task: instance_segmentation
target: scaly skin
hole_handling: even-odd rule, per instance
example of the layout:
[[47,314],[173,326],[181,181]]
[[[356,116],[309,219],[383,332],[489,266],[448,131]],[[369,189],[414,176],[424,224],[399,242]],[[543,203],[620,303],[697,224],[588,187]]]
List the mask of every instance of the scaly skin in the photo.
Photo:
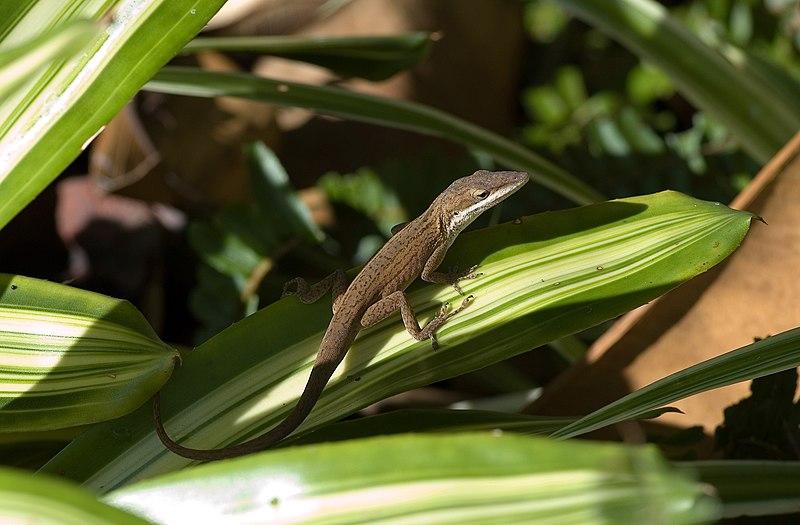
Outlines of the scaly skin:
[[[399,309],[408,334],[418,340],[430,339],[436,349],[435,332],[447,319],[465,308],[472,296],[466,297],[457,309],[448,313],[448,305],[443,305],[438,315],[421,328],[403,290],[418,276],[431,283],[450,283],[461,293],[458,281],[477,277],[474,267],[465,272],[456,274],[436,271],[457,235],[483,212],[505,199],[526,183],[529,178],[526,173],[477,171],[473,175],[456,180],[438,196],[422,215],[398,229],[347,287],[344,272],[337,272],[312,287],[301,279],[295,279],[286,284],[283,295],[296,295],[305,303],[316,301],[329,290],[333,289],[333,316],[324,336],[305,388],[292,412],[278,425],[264,434],[247,442],[222,449],[206,450],[188,448],[173,441],[163,428],[158,393],[154,399],[153,411],[157,434],[167,448],[178,455],[194,460],[211,461],[244,455],[271,447],[289,435],[304,421],[315,405],[329,380],[362,329],[374,325]],[[297,286],[296,292],[288,291],[292,284]]]

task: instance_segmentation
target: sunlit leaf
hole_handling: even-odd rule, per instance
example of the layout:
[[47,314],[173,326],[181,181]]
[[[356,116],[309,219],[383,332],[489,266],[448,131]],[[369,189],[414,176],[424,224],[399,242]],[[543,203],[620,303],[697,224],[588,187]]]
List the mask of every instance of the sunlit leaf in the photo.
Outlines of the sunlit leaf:
[[0,523],[10,525],[149,525],[147,521],[97,500],[95,496],[89,492],[64,481],[48,476],[35,475],[30,472],[21,471],[0,467]]
[[53,31],[74,19],[100,20],[105,16],[110,22],[103,34],[86,45],[70,59],[40,70],[20,89],[0,99],[0,229],[6,224],[75,159],[86,145],[132,97],[152,75],[181,49],[208,21],[225,0],[127,0],[114,2],[109,0],[72,0],[68,2],[0,2],[0,45],[8,45]]
[[[465,292],[475,295],[474,302],[439,331],[440,349],[432,352],[429,342],[412,340],[395,318],[362,333],[301,430],[313,429],[390,395],[484,367],[614,317],[652,299],[724,259],[740,243],[750,224],[751,214],[669,192],[530,217],[461,236],[451,249],[444,267],[479,263],[483,277],[465,284]],[[253,437],[283,418],[302,390],[331,311],[328,300],[305,306],[292,297],[273,304],[220,333],[189,354],[161,394],[167,431],[190,447],[212,448]],[[45,468],[80,481],[97,490],[106,490],[184,466],[189,462],[166,451],[155,435],[148,409],[111,423],[100,425],[81,435]],[[409,299],[423,321],[433,315],[444,301],[459,302],[461,297],[448,286],[423,286],[410,290]]]
[[665,377],[604,407],[573,423],[555,432],[552,437],[567,438],[577,436],[618,422],[639,417],[642,413],[699,393],[800,366],[800,327],[770,337],[730,352],[726,353]]
[[208,465],[134,485],[107,495],[106,501],[162,525],[202,521],[221,525],[246,522],[270,523],[383,524],[408,523],[445,524],[461,523],[554,524],[660,524],[699,523],[718,516],[718,502],[703,493],[703,487],[681,472],[671,470],[653,448],[627,447],[619,444],[559,443],[539,438],[466,434],[460,435],[388,437],[288,449]]
[[49,430],[88,424],[115,418],[132,411],[151,397],[169,378],[178,354],[160,341],[144,318],[130,303],[63,285],[24,277],[0,274],[0,433],[20,433]]

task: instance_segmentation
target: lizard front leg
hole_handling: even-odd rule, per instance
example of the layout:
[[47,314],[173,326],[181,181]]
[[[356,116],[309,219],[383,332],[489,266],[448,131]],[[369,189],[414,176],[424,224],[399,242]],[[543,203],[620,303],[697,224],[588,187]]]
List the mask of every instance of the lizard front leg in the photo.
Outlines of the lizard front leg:
[[449,303],[444,303],[437,315],[426,323],[425,327],[421,328],[414,311],[403,291],[396,291],[385,297],[368,308],[362,317],[361,323],[364,328],[372,326],[383,320],[395,311],[399,309],[406,329],[411,336],[417,340],[431,339],[431,344],[434,349],[439,348],[435,333],[447,319],[460,312],[466,307],[473,297],[469,296],[463,299],[460,306],[453,311],[449,311]]
[[443,260],[448,248],[446,244],[435,249],[427,261],[420,275],[422,279],[428,282],[440,284],[450,284],[461,295],[465,295],[458,283],[462,280],[475,279],[483,274],[474,272],[478,265],[474,265],[464,272],[442,272],[436,271]]
[[[341,270],[337,270],[315,284],[311,285],[304,279],[299,277],[294,278],[284,284],[283,292],[281,297],[286,297],[291,295],[296,296],[305,304],[309,304],[315,302],[325,295],[328,291],[332,291],[333,301],[333,311],[335,312],[348,285],[345,272]],[[291,290],[291,285],[295,285],[295,290]]]

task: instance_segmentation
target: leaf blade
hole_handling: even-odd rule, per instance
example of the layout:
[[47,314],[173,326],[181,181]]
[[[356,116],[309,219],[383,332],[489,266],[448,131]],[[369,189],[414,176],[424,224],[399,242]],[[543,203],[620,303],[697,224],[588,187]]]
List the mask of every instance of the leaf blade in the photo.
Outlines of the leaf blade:
[[689,523],[713,519],[718,513],[714,499],[702,497],[701,487],[683,474],[669,470],[654,448],[631,448],[616,444],[558,443],[542,439],[507,435],[465,434],[433,436],[394,436],[282,450],[204,466],[138,484],[107,495],[106,501],[158,523],[179,523],[201,516],[220,524],[250,521],[289,521],[296,523],[354,524],[359,523],[540,523],[543,519],[550,523]]
[[[440,330],[441,349],[433,353],[426,342],[412,341],[397,322],[390,321],[362,332],[301,430],[313,429],[390,395],[485,366],[615,316],[649,300],[720,261],[738,245],[750,225],[751,215],[670,192],[525,218],[518,224],[507,224],[463,235],[454,245],[443,265],[480,263],[485,276],[466,285],[467,293],[474,293],[476,302]],[[329,316],[329,304],[302,305],[289,299],[274,303],[209,340],[187,357],[162,393],[162,409],[168,431],[188,445],[203,448],[216,447],[255,436],[283,418],[302,389]],[[154,435],[149,411],[144,409],[116,422],[99,426],[83,434],[45,467],[101,491],[186,466],[187,460],[168,454]],[[412,287],[408,297],[422,319],[438,311],[441,301],[457,301],[459,296],[447,286]],[[88,461],[85,450],[93,450]]]
[[203,97],[234,96],[282,106],[302,107],[345,118],[394,127],[445,138],[487,152],[500,162],[512,168],[529,172],[533,180],[580,204],[603,200],[598,192],[570,174],[529,150],[496,134],[436,109],[412,102],[379,97],[327,86],[317,86],[273,80],[245,74],[212,72],[190,68],[169,66],[164,68],[146,85],[145,89],[162,93]]
[[27,433],[67,428],[113,419],[134,410],[153,395],[169,378],[178,354],[161,342],[141,315],[130,303],[58,284],[25,277],[0,274],[0,432],[6,440]]
[[47,476],[40,476],[27,472],[1,467],[0,472],[0,522],[8,524],[23,523],[33,523],[44,525],[148,525],[147,521],[99,501],[90,493],[62,480]]
[[551,437],[564,439],[577,436],[624,420],[636,418],[641,413],[652,410],[698,393],[752,379],[800,366],[800,327],[767,338],[752,344],[726,353],[665,377],[632,393],[553,433]]
[[254,52],[302,61],[325,67],[341,74],[359,77],[374,81],[384,80],[420,61],[430,49],[431,38],[429,34],[424,32],[409,33],[392,35],[345,37],[315,37],[288,35],[283,36],[229,37],[195,38],[185,46],[183,52],[190,53],[212,50],[223,52]]
[[[19,95],[0,100],[0,227],[4,226],[70,163],[76,158],[86,145],[164,63],[176,54],[189,39],[196,34],[222,5],[225,0],[144,0],[119,3],[114,19],[101,37],[91,42],[76,57],[54,69],[49,69],[28,84],[30,89],[22,90]],[[7,28],[6,39],[17,30],[28,28],[40,31],[75,18],[99,19],[108,13],[110,2],[71,2],[56,7],[32,9],[15,18],[15,26]]]

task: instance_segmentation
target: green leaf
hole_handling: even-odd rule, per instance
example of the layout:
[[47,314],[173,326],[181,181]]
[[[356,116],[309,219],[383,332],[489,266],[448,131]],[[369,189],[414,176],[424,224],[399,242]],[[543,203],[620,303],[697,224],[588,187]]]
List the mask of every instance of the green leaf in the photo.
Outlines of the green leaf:
[[326,195],[331,202],[338,203],[343,203],[364,214],[376,224],[383,235],[387,237],[391,236],[391,230],[394,226],[409,221],[408,217],[397,194],[376,172],[369,168],[360,168],[353,173],[345,175],[334,172],[328,172],[318,179],[317,185]]
[[748,153],[761,162],[766,162],[792,137],[800,126],[800,112],[788,111],[783,92],[765,77],[743,68],[739,64],[704,43],[660,4],[652,0],[557,0],[560,5],[586,22],[596,26],[615,38],[637,55],[663,70],[672,80],[682,94],[701,109],[725,125]]
[[677,463],[678,467],[696,475],[704,482],[712,486],[722,503],[722,515],[727,518],[742,516],[772,515],[798,512],[800,508],[800,463],[795,461],[791,462],[765,461],[713,461]]
[[539,438],[467,434],[435,436],[396,436],[281,450],[203,466],[128,487],[105,496],[106,501],[157,523],[212,522],[218,524],[250,522],[274,522],[343,524],[452,523],[563,524],[663,524],[698,523],[718,517],[718,505],[688,475],[671,470],[653,447],[637,448],[615,444],[585,443],[559,443]]
[[97,500],[91,493],[69,483],[50,476],[35,475],[29,472],[0,467],[0,523],[11,525],[17,524],[54,525],[148,525],[149,522]]
[[41,280],[0,274],[0,433],[21,433],[56,429],[99,422],[115,418],[134,410],[151,397],[168,379],[179,354],[161,342],[139,312],[128,302]]
[[6,97],[11,91],[27,81],[39,70],[59,60],[67,58],[75,54],[93,39],[97,37],[100,30],[94,23],[86,20],[76,20],[60,27],[50,33],[46,33],[34,38],[22,45],[0,52],[0,98]]
[[196,222],[191,224],[188,233],[191,246],[205,264],[225,275],[241,277],[248,276],[264,258],[275,244],[274,237],[266,242],[264,238],[272,232],[265,234],[259,227],[259,219],[255,211],[236,204],[221,211],[213,217],[210,222]]
[[511,168],[529,172],[533,180],[574,201],[583,204],[601,200],[602,196],[583,182],[529,150],[496,134],[441,111],[417,103],[352,92],[336,87],[307,85],[262,78],[247,74],[213,72],[181,67],[164,67],[146,86],[147,90],[164,93],[203,97],[234,96],[282,106],[302,107],[345,118],[389,126],[444,138],[485,152],[501,163]]
[[363,437],[413,432],[446,433],[500,430],[526,434],[548,434],[578,419],[574,417],[560,417],[536,416],[481,410],[421,409],[403,409],[373,416],[339,422],[282,442],[279,447],[322,442],[340,441]]
[[291,186],[287,174],[275,154],[260,142],[246,145],[245,151],[254,202],[249,208],[239,204],[231,205],[213,216],[210,222],[194,222],[189,227],[189,242],[205,264],[197,272],[197,283],[189,300],[193,315],[202,323],[196,332],[195,341],[202,342],[239,319],[256,311],[259,302],[258,289],[261,281],[274,263],[273,258],[292,244],[303,239],[314,242],[324,239],[324,232],[312,221],[311,213]]
[[[422,409],[403,409],[382,414],[335,423],[294,438],[289,438],[275,447],[280,447],[323,442],[339,441],[363,437],[413,432],[446,433],[502,430],[511,432],[534,435],[542,435],[549,434],[579,419],[575,417],[536,416],[486,410]],[[642,419],[651,419],[668,412],[677,412],[677,409],[668,407],[642,415]]]
[[28,82],[27,86],[0,100],[0,229],[4,226],[68,165],[76,158],[88,142],[130,99],[152,75],[182,48],[206,23],[225,0],[128,0],[117,2],[90,0],[63,2],[19,5],[15,2],[5,2],[0,9],[0,17],[6,25],[2,26],[2,47],[33,38],[75,19],[99,20],[113,8],[113,19],[101,37],[93,40],[71,59],[43,69]]
[[644,106],[654,103],[660,99],[665,99],[673,95],[675,90],[674,85],[668,76],[661,71],[653,67],[646,63],[642,63],[630,70],[626,80],[626,92],[631,101],[638,106]]
[[222,52],[252,52],[288,58],[318,65],[347,76],[355,76],[375,81],[384,80],[420,61],[429,51],[431,40],[430,33],[417,32],[397,35],[356,37],[262,36],[195,38],[184,49],[184,54],[210,50]]
[[[316,428],[393,394],[478,369],[617,316],[650,300],[721,261],[741,243],[752,215],[671,192],[667,192],[541,215],[460,236],[450,251],[443,267],[479,265],[484,276],[463,286],[476,300],[440,330],[440,350],[433,352],[428,341],[413,341],[395,318],[362,332],[301,429]],[[220,333],[189,354],[161,394],[167,431],[190,447],[211,448],[256,436],[283,418],[302,390],[331,312],[328,300],[305,306],[292,297],[272,304]],[[141,410],[123,419],[95,427],[80,436],[44,468],[81,481],[96,490],[108,490],[186,465],[188,461],[168,453],[155,436],[149,410]],[[438,311],[442,302],[462,300],[451,287],[427,285],[409,289],[409,300],[423,321]]]
[[622,421],[639,417],[643,413],[699,393],[771,374],[800,366],[800,328],[796,328],[721,355],[670,375],[616,401],[553,433],[551,437],[568,438],[576,436]]
[[282,240],[303,237],[308,240],[318,242],[324,239],[324,234],[312,219],[310,210],[300,199],[291,184],[287,173],[274,152],[261,142],[247,144],[245,151],[253,196],[256,202],[256,210],[263,226],[275,229],[274,235]]

